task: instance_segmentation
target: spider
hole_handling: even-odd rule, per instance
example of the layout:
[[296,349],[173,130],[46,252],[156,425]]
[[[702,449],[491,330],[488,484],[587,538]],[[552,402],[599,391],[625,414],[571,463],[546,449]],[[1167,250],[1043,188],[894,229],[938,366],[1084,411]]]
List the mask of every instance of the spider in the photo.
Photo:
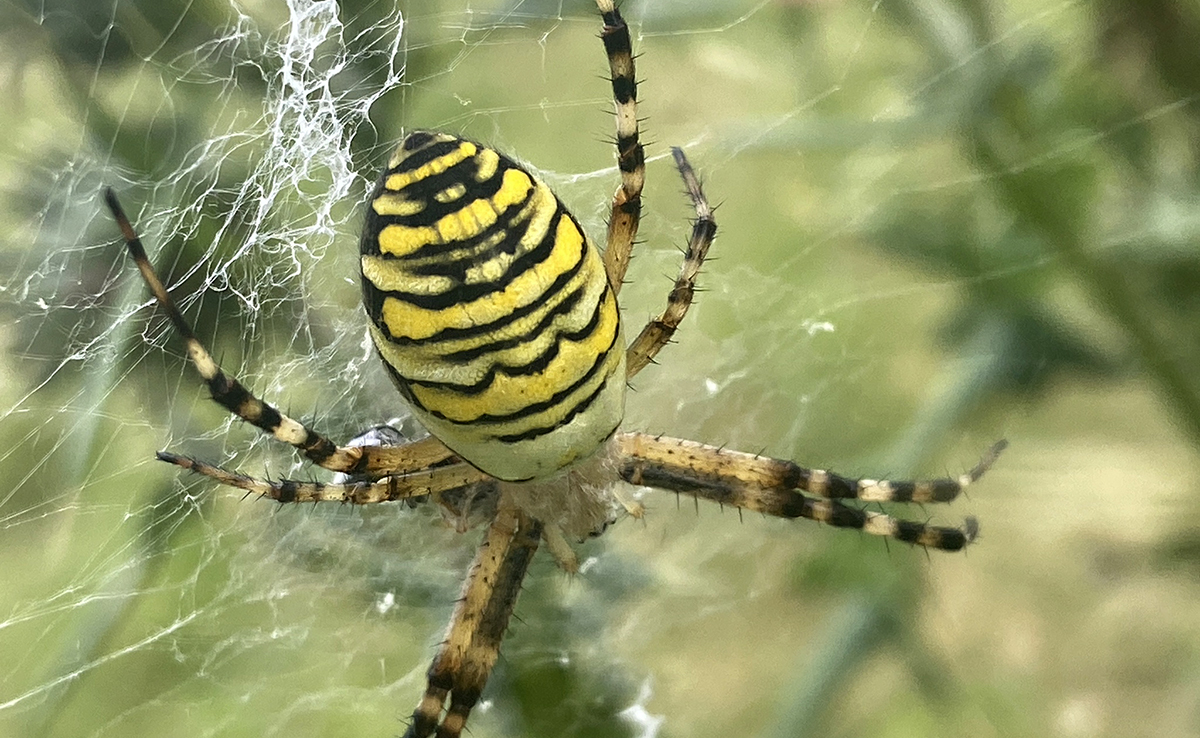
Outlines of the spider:
[[637,113],[637,86],[629,29],[611,0],[597,0],[615,105],[617,164],[622,179],[612,202],[603,254],[549,188],[505,154],[446,133],[412,132],[400,143],[370,196],[360,245],[363,300],[374,345],[394,383],[431,436],[405,444],[387,427],[342,446],[264,402],[219,368],[170,297],[111,188],[104,198],[145,281],[186,345],[187,355],[220,405],[341,476],[334,483],[260,480],[174,453],[158,452],[159,459],[278,502],[331,501],[355,503],[431,499],[464,524],[482,517],[488,524],[405,737],[459,737],[491,673],[530,560],[543,543],[563,568],[576,569],[570,542],[598,534],[623,514],[640,517],[643,508],[622,489],[625,484],[659,489],[779,517],[804,518],[945,551],[960,550],[978,535],[972,517],[960,527],[937,527],[847,505],[842,500],[948,503],[989,468],[1006,444],[995,444],[974,468],[957,478],[918,482],[854,479],[780,460],[668,437],[621,431],[626,383],[649,364],[674,334],[691,305],[696,278],[717,230],[712,210],[682,149],[671,151],[696,215],[682,267],[663,311],[626,346],[617,301],[639,225],[645,167]]

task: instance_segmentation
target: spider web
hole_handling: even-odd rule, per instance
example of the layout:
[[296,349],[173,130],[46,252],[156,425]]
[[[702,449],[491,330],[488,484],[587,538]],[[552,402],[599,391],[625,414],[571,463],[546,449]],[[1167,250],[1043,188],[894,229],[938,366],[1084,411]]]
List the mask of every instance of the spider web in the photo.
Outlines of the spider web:
[[[326,478],[211,404],[123,251],[98,194],[115,186],[175,299],[225,368],[265,399],[341,441],[406,412],[374,358],[361,320],[355,251],[360,201],[400,133],[421,127],[466,134],[526,160],[598,235],[616,182],[598,17],[587,2],[133,2],[101,3],[33,2],[0,5],[3,80],[8,100],[0,287],[0,547],[5,576],[0,612],[0,735],[393,735],[402,733],[479,535],[453,532],[433,509],[270,506],[184,476],[152,459],[166,448],[264,477]],[[861,473],[957,473],[1009,423],[999,412],[971,421],[990,396],[1012,390],[1025,366],[1000,349],[1000,321],[966,297],[995,282],[1030,280],[1057,261],[997,213],[956,198],[1049,163],[1066,167],[1194,104],[1182,91],[1144,109],[1119,108],[1094,131],[1064,129],[990,169],[963,155],[953,140],[994,57],[1006,58],[1032,88],[1086,58],[1084,3],[997,3],[984,41],[984,2],[826,3],[735,1],[630,3],[650,156],[643,240],[621,300],[632,330],[662,305],[690,227],[666,145],[684,145],[717,203],[722,235],[680,338],[636,382],[625,425]],[[989,609],[1012,582],[986,554],[927,560],[919,553],[833,532],[648,496],[649,520],[625,522],[581,548],[583,575],[568,578],[539,556],[484,702],[471,720],[474,735],[794,735],[826,720],[850,735],[926,730],[931,709],[948,735],[1023,724],[980,705],[1016,698],[991,682],[1028,677],[1041,622],[1016,606],[994,626],[1018,641],[993,658]],[[1033,517],[1034,498],[1011,478],[952,510],[909,513],[953,523],[969,512],[981,516],[996,558]],[[1071,693],[1041,707],[1061,735],[1122,733],[1102,699],[1119,681]],[[1159,518],[1124,508],[1085,524],[1099,535],[1119,536],[1131,518],[1153,532]],[[1102,374],[1097,352],[1056,347],[1052,367]],[[832,715],[822,710],[829,693],[845,684],[849,696]],[[1035,456],[1025,479],[1049,476],[1054,461]],[[986,235],[976,252],[954,240],[971,227]]]

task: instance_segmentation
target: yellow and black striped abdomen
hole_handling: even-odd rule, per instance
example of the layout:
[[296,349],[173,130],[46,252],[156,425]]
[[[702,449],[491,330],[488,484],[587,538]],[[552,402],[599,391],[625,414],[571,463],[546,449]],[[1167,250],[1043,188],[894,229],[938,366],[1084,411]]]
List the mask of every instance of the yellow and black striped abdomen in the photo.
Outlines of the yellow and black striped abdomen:
[[592,453],[612,434],[624,414],[625,350],[617,305],[597,249],[549,188],[510,159],[481,145],[441,133],[417,132],[408,136],[394,153],[369,202],[361,245],[362,288],[374,342],[395,382],[427,429],[473,465],[502,480],[524,480],[548,475]]

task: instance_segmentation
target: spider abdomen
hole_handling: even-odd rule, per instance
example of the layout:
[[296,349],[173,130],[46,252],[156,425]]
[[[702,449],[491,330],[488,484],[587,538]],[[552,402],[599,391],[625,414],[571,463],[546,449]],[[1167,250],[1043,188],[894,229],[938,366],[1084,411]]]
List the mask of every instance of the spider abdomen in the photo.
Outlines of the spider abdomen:
[[515,481],[547,476],[594,452],[623,418],[625,349],[615,295],[608,284],[600,254],[568,211],[547,186],[510,159],[486,147],[447,134],[418,132],[409,135],[393,154],[370,199],[361,242],[362,287],[372,338],[397,386],[427,429],[473,465],[497,478]]

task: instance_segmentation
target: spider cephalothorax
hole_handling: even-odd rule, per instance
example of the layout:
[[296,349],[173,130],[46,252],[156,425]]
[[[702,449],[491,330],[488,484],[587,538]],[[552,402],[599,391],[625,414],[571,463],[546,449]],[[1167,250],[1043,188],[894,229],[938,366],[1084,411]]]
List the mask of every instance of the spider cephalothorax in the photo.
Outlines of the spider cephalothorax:
[[364,503],[430,498],[439,504],[464,528],[482,518],[488,527],[406,736],[459,736],[488,678],[530,560],[543,542],[563,567],[575,568],[569,541],[600,533],[621,511],[640,516],[642,508],[622,491],[628,484],[661,489],[784,518],[802,517],[941,550],[959,550],[978,533],[973,518],[957,528],[907,521],[845,504],[841,501],[949,502],[985,472],[1004,446],[997,443],[972,470],[955,479],[910,482],[858,479],[685,440],[620,431],[626,384],[668,343],[690,306],[697,274],[716,233],[716,221],[692,169],[680,148],[671,152],[697,215],[682,267],[663,312],[625,346],[617,299],[638,229],[645,168],[636,108],[637,89],[629,30],[611,0],[596,0],[604,21],[602,37],[609,61],[617,124],[617,160],[622,179],[612,204],[603,254],[548,187],[514,161],[484,145],[444,133],[412,132],[397,148],[369,199],[361,245],[362,287],[371,336],[389,374],[431,436],[408,444],[383,427],[365,440],[341,446],[257,398],[218,367],[172,301],[111,190],[105,196],[142,275],[187,345],[188,356],[220,404],[327,469],[347,475],[332,483],[260,480],[165,451],[158,458],[280,502],[329,501]]

